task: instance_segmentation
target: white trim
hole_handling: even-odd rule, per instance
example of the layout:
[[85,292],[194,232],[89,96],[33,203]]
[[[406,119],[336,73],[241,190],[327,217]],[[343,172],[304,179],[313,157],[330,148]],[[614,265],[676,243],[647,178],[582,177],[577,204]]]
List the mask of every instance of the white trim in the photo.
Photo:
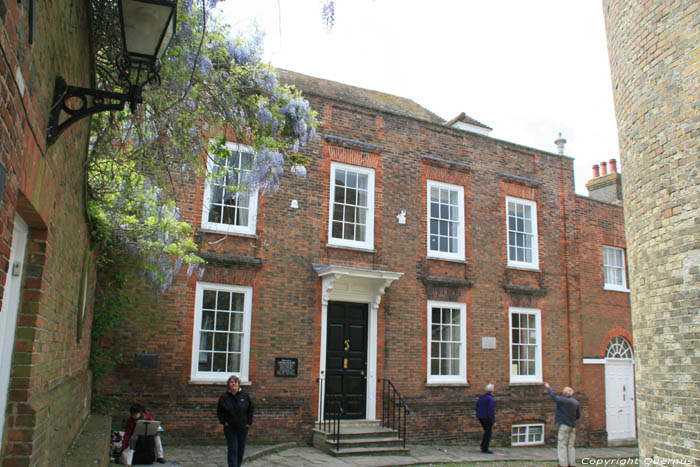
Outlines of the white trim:
[[16,326],[18,319],[21,292],[21,288],[29,229],[27,224],[19,214],[15,214],[13,225],[12,238],[2,298],[2,307],[0,311],[0,446],[4,445],[3,440],[4,427],[11,374],[11,369],[15,339]]
[[[466,351],[467,345],[467,331],[466,326],[467,316],[466,304],[457,302],[427,301],[427,372],[426,380],[427,384],[452,383],[467,383],[467,355]],[[432,344],[432,310],[434,307],[443,308],[460,309],[460,342],[459,371],[459,375],[431,375]]]
[[[535,201],[507,196],[506,195],[505,210],[505,220],[506,250],[507,266],[511,267],[527,269],[539,269],[538,238],[538,215],[537,204]],[[508,204],[511,202],[530,206],[532,215],[532,261],[528,262],[512,260],[510,259],[509,226]]]
[[[327,336],[327,313],[329,301],[338,301],[368,304],[368,323],[367,336],[368,340],[367,361],[366,419],[375,421],[376,417],[377,360],[378,356],[377,342],[378,336],[378,311],[384,291],[392,282],[400,277],[404,273],[376,270],[371,270],[341,266],[314,264],[313,268],[322,280],[321,327],[320,357],[319,376],[325,379]],[[324,410],[323,401],[319,399],[318,404],[317,420],[320,420]]]
[[[191,359],[191,383],[206,384],[216,382],[225,382],[233,374],[237,375],[243,382],[249,382],[249,369],[252,311],[253,288],[249,286],[241,286],[203,282],[197,282],[196,287]],[[241,345],[241,359],[239,372],[206,372],[198,370],[198,365],[200,341],[203,294],[205,290],[224,291],[244,294],[244,310],[242,327],[243,333],[243,339]]]
[[[545,423],[534,423],[532,424],[513,424],[511,427],[511,446],[540,445],[544,444],[544,439]],[[525,436],[527,440],[529,438],[529,434],[530,428],[535,427],[542,427],[541,436],[541,440],[533,442],[528,441],[522,442],[513,442],[513,432],[515,428],[522,428],[526,427]]]
[[[205,180],[202,210],[201,226],[202,230],[233,235],[241,234],[244,235],[255,235],[256,231],[258,196],[258,192],[256,189],[253,193],[249,193],[248,222],[248,226],[239,226],[228,224],[208,221],[212,192],[209,179]],[[228,150],[249,153],[254,155],[254,151],[251,147],[231,142],[226,142],[225,146]],[[211,174],[214,167],[214,157],[207,155],[207,174]]]
[[[603,245],[602,254],[603,252],[603,274],[604,290],[608,290],[624,292],[629,292],[627,285],[625,259],[625,251],[623,248],[606,245]],[[606,272],[607,268],[622,269],[622,284],[608,283],[607,280],[607,276]],[[606,264],[606,249],[620,254],[621,266]]]
[[582,361],[583,364],[604,364],[606,363],[606,359],[604,358],[583,358]]
[[[515,307],[510,307],[508,315],[509,324],[508,328],[509,340],[509,383],[542,383],[542,337],[541,310]],[[537,344],[535,360],[535,375],[514,375],[512,370],[513,362],[512,321],[512,313],[535,315],[536,332]]]
[[[371,168],[345,164],[337,162],[331,162],[330,179],[329,211],[328,220],[328,245],[332,246],[351,247],[368,250],[372,250],[374,246],[375,186],[375,170]],[[366,175],[368,176],[367,199],[367,208],[365,229],[366,237],[364,241],[351,240],[335,238],[332,236],[333,220],[333,215],[335,200],[335,176],[337,168]]]
[[[428,258],[465,261],[465,211],[464,190],[463,186],[444,183],[432,180],[427,180],[426,211],[426,230],[427,252]],[[458,215],[457,252],[444,252],[431,249],[431,187],[453,191],[457,191],[458,199]]]

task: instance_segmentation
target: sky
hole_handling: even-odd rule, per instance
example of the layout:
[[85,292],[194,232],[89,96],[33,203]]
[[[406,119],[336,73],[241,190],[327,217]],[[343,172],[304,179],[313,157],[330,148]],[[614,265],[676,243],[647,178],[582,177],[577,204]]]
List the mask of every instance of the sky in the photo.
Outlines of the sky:
[[462,112],[494,129],[488,136],[555,153],[559,131],[566,140],[565,155],[574,158],[576,193],[588,196],[585,184],[592,176],[592,165],[615,158],[620,172],[619,151],[602,6],[602,0],[335,0],[335,24],[329,32],[323,24],[321,0],[226,0],[222,5],[226,21],[237,31],[250,30],[255,24],[265,32],[265,61],[280,68],[411,99],[447,121]]

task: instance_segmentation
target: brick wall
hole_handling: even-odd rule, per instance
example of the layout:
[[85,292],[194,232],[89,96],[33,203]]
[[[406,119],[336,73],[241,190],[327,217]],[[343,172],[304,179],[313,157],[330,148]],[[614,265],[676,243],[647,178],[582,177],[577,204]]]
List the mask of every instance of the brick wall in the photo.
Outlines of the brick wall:
[[12,358],[12,370],[0,457],[0,464],[7,466],[53,466],[70,445],[90,409],[90,375],[87,369],[88,361],[91,310],[89,305],[82,323],[81,340],[78,335],[82,274],[88,237],[85,209],[83,166],[87,149],[87,120],[72,127],[50,148],[46,147],[46,128],[56,75],[62,74],[71,85],[90,86],[90,62],[85,3],[58,1],[42,4],[32,34],[28,25],[27,2],[4,2],[1,9],[0,44],[3,56],[0,62],[0,160],[7,171],[7,184],[1,198],[0,221],[0,285],[5,284],[14,218],[17,213],[29,224],[29,235],[13,355],[4,355],[0,358]]
[[632,2],[605,0],[603,3],[625,182],[623,187],[631,288],[632,314],[637,365],[636,378],[640,455],[646,458],[700,461],[700,421],[697,415],[700,381],[698,352],[700,323],[698,292],[700,260],[700,205],[698,201],[700,133],[700,89],[698,85],[700,42],[700,3],[696,1]]
[[[324,123],[317,133],[368,143],[319,138],[306,151],[313,158],[305,180],[286,176],[281,190],[261,196],[256,237],[200,233],[201,251],[255,258],[260,264],[245,266],[238,261],[207,264],[202,281],[254,286],[249,390],[261,414],[250,434],[252,442],[285,439],[308,440],[317,407],[322,310],[321,281],[311,264],[321,263],[404,273],[383,294],[378,316],[377,378],[389,378],[413,408],[410,418],[411,440],[466,442],[477,438],[481,431],[473,412],[476,399],[487,383],[495,383],[498,408],[497,441],[509,444],[511,423],[545,422],[548,441],[555,437],[554,405],[541,384],[509,384],[509,306],[541,309],[544,379],[560,390],[564,385],[582,386],[582,309],[577,279],[577,199],[574,194],[572,159],[386,112],[321,97],[317,88],[309,97]],[[187,427],[196,425],[196,436],[221,437],[214,415],[216,400],[225,385],[190,384],[195,278],[181,274],[167,293],[155,299],[145,298],[142,286],[135,285],[133,316],[147,309],[159,313],[154,329],[141,329],[136,322],[126,323],[113,337],[114,348],[128,349],[126,362],[105,384],[104,393],[119,397],[123,415],[132,399],[147,399],[175,437],[195,436]],[[375,169],[374,250],[365,251],[328,247],[329,180],[332,160]],[[467,385],[427,384],[427,330],[426,305],[428,300],[459,301],[467,305]],[[426,258],[426,184],[429,179],[464,187],[466,261],[446,261]],[[523,197],[536,202],[538,211],[539,271],[506,268],[505,196]],[[196,225],[200,225],[203,182],[190,180],[182,212]],[[158,352],[160,365],[155,371],[140,374],[129,361],[133,352]],[[274,357],[299,357],[299,375],[295,378],[274,377]],[[578,442],[589,443],[588,394],[579,394],[585,413]],[[602,238],[602,230],[619,226],[603,222],[589,228]],[[482,349],[482,337],[496,338],[496,349]],[[405,210],[407,223],[399,225],[396,215]],[[298,200],[299,209],[290,208],[291,200]],[[594,263],[603,270],[598,257]]]

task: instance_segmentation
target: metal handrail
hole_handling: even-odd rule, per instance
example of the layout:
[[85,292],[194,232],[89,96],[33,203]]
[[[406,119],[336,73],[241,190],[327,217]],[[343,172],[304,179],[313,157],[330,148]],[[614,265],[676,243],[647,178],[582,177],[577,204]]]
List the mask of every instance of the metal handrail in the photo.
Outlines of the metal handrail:
[[[333,396],[329,397],[325,392],[325,378],[322,377],[316,380],[319,384],[319,428],[325,432],[331,434],[331,438],[335,443],[336,451],[340,451],[340,421],[344,412],[338,396]],[[337,403],[337,411],[328,410],[330,406],[329,402]]]
[[391,381],[387,379],[382,379],[383,386],[382,393],[382,426],[388,428],[396,430],[399,435],[399,439],[403,441],[403,447],[406,448],[407,430],[407,416],[411,411]]

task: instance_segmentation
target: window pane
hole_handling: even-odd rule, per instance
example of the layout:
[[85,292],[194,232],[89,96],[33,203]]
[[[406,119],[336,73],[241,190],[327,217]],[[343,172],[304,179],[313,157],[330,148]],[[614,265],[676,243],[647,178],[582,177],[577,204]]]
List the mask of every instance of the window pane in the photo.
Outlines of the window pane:
[[218,372],[225,372],[227,367],[226,364],[226,359],[227,353],[213,353],[213,371]]
[[210,353],[200,352],[199,354],[198,371],[211,371],[212,365],[212,354]]
[[335,197],[334,202],[337,203],[345,203],[345,189],[341,186],[336,186],[335,191]]
[[214,351],[220,351],[225,352],[228,348],[228,333],[214,333]]
[[229,313],[227,312],[219,312],[216,316],[216,330],[227,331],[229,330]]
[[232,313],[231,324],[230,330],[232,331],[236,331],[241,332],[243,329],[243,313]]
[[219,291],[217,295],[217,309],[222,310],[230,310],[230,298],[231,294],[228,292],[223,292]]
[[236,353],[232,354],[229,354],[228,363],[228,372],[239,372],[240,370],[240,354]]
[[231,310],[238,311],[243,311],[244,309],[244,301],[245,295],[242,293],[232,293],[232,303]]
[[346,193],[346,201],[345,199],[346,204],[355,205],[357,205],[357,191],[354,189],[348,189]]
[[209,332],[201,332],[200,335],[200,350],[212,350],[213,340],[213,333]]
[[208,221],[211,222],[220,223],[221,221],[221,214],[222,210],[221,206],[217,205],[212,205],[210,208],[209,212]]
[[214,329],[214,319],[215,315],[213,311],[203,311],[202,314],[202,318],[201,329],[206,330],[210,330]]
[[358,174],[358,188],[365,191],[369,189],[368,181],[370,177],[366,174]]

